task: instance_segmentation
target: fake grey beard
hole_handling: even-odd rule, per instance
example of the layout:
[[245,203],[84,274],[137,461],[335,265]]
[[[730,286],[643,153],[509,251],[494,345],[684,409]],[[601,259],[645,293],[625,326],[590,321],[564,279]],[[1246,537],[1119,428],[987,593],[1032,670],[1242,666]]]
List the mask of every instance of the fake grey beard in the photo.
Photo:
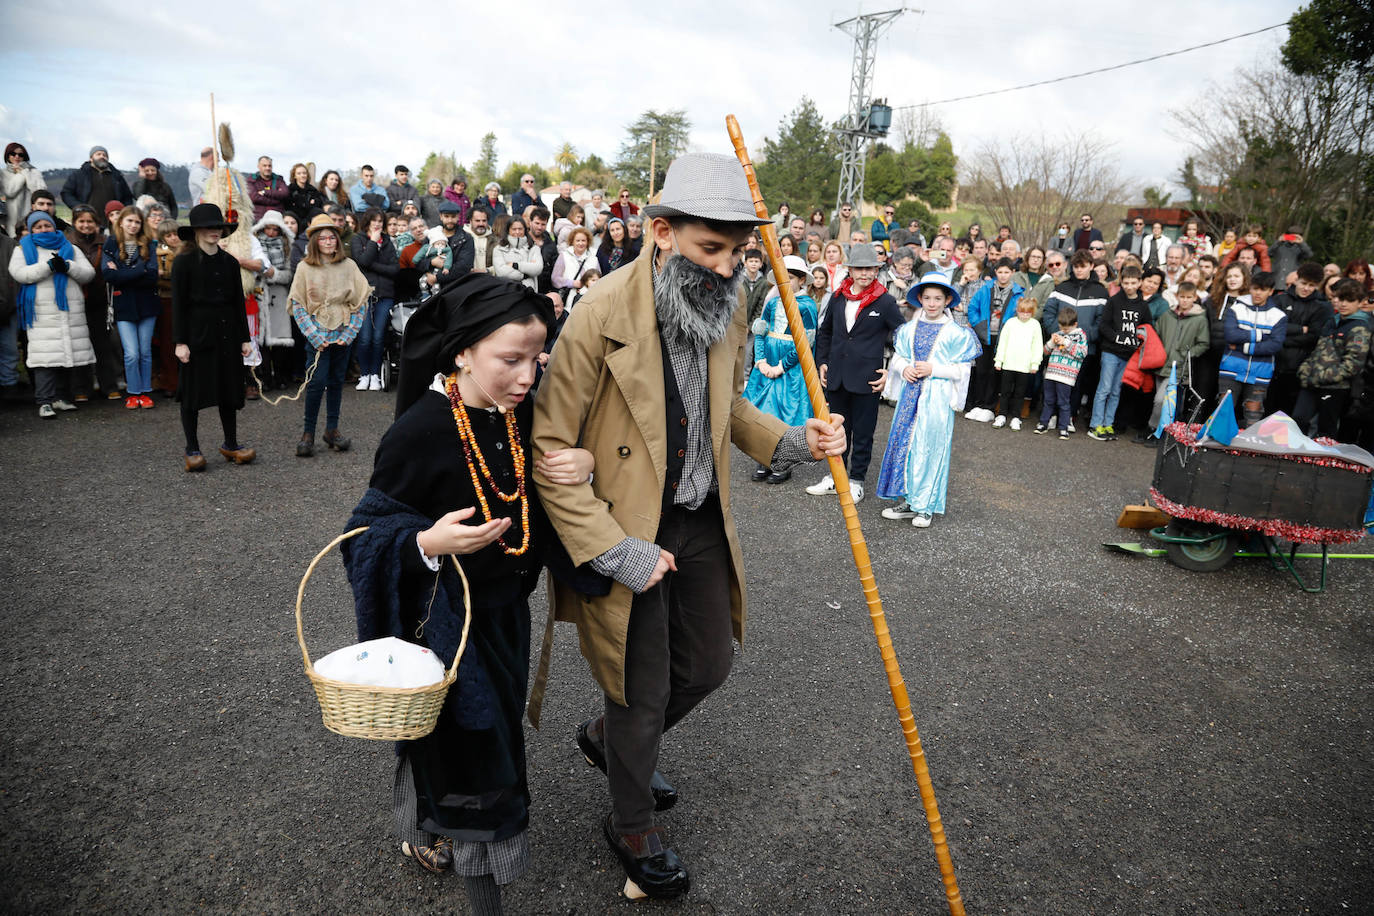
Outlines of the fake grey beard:
[[739,305],[739,290],[744,271],[742,261],[728,281],[713,271],[696,264],[683,255],[674,253],[669,256],[655,278],[653,287],[656,313],[661,335],[670,342],[696,350],[705,350],[724,337]]

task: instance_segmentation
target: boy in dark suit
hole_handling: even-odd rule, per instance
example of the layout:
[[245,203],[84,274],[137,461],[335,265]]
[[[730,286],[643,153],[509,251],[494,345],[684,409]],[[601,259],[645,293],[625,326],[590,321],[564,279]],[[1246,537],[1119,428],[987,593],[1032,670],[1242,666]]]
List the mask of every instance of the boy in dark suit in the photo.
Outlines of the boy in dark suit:
[[[853,246],[847,266],[848,274],[836,290],[817,335],[817,362],[831,412],[843,415],[850,448],[845,455],[853,500],[857,504],[864,496],[863,482],[870,462],[880,397],[885,385],[884,346],[893,332],[905,322],[897,302],[877,280],[879,265],[873,246]],[[812,495],[835,493],[833,477],[827,474],[820,482],[806,489]]]

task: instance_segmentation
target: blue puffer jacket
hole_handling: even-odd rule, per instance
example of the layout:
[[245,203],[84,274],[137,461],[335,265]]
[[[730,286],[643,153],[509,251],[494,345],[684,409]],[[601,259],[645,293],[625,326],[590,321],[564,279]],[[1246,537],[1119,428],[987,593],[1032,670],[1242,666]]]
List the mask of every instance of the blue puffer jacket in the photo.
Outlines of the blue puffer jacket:
[[[967,316],[970,325],[983,345],[991,344],[990,323],[993,290],[996,285],[995,280],[983,284],[973,296],[968,306]],[[1023,287],[1013,282],[1011,286],[1011,292],[1000,319],[1000,323],[1004,324],[1015,317],[1017,306],[1025,291]]]
[[126,262],[122,248],[112,234],[103,244],[100,257],[99,274],[110,286],[112,303],[116,321],[136,322],[142,319],[161,315],[161,306],[157,290],[158,270],[154,241],[149,243],[150,254],[147,258],[136,252],[133,262]]

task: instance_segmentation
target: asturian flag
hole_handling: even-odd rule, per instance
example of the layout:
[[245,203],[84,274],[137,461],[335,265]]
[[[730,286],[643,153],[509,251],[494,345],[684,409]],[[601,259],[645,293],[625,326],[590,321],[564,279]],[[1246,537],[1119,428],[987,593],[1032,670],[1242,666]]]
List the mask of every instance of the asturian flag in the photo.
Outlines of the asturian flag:
[[1161,411],[1159,423],[1154,432],[1155,437],[1163,437],[1165,428],[1175,421],[1177,402],[1177,389],[1176,362],[1171,367],[1164,394],[1164,400]]
[[1229,389],[1221,400],[1216,409],[1203,426],[1196,440],[1201,443],[1204,439],[1209,438],[1223,445],[1229,445],[1233,438],[1238,434],[1239,430],[1235,417],[1235,411]]

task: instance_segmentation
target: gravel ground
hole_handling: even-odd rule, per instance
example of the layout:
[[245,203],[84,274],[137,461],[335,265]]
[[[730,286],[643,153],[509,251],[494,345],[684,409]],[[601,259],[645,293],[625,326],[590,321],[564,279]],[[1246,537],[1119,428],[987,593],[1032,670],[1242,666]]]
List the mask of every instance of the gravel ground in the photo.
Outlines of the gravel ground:
[[[926,532],[880,518],[876,498],[859,505],[888,621],[909,689],[964,899],[971,914],[1367,913],[1374,898],[1370,598],[1374,564],[1336,561],[1328,594],[1308,597],[1256,559],[1204,575],[1102,550],[1101,542],[1136,538],[1113,527],[1119,507],[1145,496],[1153,453],[1127,443],[1067,442],[959,421],[948,514]],[[328,734],[302,670],[292,614],[296,585],[311,555],[339,530],[366,483],[374,446],[390,419],[390,397],[347,391],[343,417],[354,451],[294,459],[300,407],[250,404],[239,423],[259,462],[184,474],[175,405],[133,414],[105,402],[44,422],[29,408],[0,409],[7,612],[2,617],[0,812],[7,833],[0,873],[9,911],[467,912],[460,881],[427,876],[398,854],[389,823],[391,747]],[[929,834],[835,501],[802,493],[819,469],[777,488],[749,483],[743,458],[731,470],[751,589],[749,636],[727,684],[665,739],[662,765],[684,798],[662,821],[693,873],[693,891],[679,903],[638,905],[687,913],[946,913]],[[575,750],[572,730],[599,702],[571,629],[560,628],[543,730],[529,730],[534,867],[506,893],[508,913],[626,913],[618,865],[599,835],[606,788]],[[313,657],[351,641],[352,608],[339,564],[326,563],[306,594],[305,631]],[[203,413],[203,444],[218,442],[217,417]]]

